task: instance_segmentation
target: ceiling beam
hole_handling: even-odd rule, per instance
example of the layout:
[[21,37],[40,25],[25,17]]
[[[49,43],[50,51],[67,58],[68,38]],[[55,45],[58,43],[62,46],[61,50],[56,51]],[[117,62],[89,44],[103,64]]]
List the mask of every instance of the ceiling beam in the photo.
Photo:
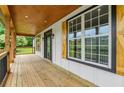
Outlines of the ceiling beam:
[[10,15],[9,10],[7,5],[0,5],[0,8],[5,18],[6,16],[7,18],[11,16]]
[[29,36],[34,37],[35,35],[23,33],[18,33],[15,35],[20,36]]

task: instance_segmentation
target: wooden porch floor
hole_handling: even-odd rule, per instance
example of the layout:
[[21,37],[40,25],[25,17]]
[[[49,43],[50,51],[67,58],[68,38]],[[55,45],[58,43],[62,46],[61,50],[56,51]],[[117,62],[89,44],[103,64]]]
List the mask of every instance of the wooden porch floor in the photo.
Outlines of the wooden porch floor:
[[60,68],[59,68],[54,65],[35,55],[31,54],[32,55],[19,55],[15,58],[15,62],[12,66],[11,68],[11,72],[8,77],[7,81],[5,85],[7,87],[77,87],[75,86],[79,87],[84,86],[84,87],[89,86],[95,86],[82,79],[78,79],[74,77],[76,76],[73,77],[73,74],[68,73]]

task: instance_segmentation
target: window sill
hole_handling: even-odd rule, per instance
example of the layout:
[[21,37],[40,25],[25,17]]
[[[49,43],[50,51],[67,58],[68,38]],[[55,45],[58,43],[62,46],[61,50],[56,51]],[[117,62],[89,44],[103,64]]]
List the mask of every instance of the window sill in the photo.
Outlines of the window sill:
[[71,60],[72,62],[76,62],[82,64],[92,67],[96,68],[107,71],[114,73],[115,73],[113,69],[108,68],[100,66],[93,64],[88,63],[78,60],[70,58],[67,57],[67,60]]

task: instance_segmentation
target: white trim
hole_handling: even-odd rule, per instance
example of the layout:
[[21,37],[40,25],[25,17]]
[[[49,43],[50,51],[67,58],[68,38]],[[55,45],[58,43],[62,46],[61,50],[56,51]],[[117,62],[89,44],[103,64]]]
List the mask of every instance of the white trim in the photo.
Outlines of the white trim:
[[[81,39],[82,42],[81,36],[79,37],[78,37],[74,38],[76,37],[70,38],[69,37],[68,35],[68,57],[69,57],[69,40]],[[70,22],[80,17],[81,17],[81,21],[82,23],[82,18],[81,15],[79,15],[77,16],[72,19],[68,21],[68,26],[69,24],[69,22]],[[80,60],[81,62],[81,59],[77,58],[70,57],[72,59]],[[69,26],[68,27],[68,34],[69,36]],[[73,24],[72,26],[72,32],[73,30]],[[75,24],[76,26],[77,24],[77,23]],[[81,28],[82,30],[82,27]],[[77,31],[77,28],[76,29]],[[82,49],[82,48],[81,47],[81,49]],[[81,55],[82,55],[82,54],[81,53]],[[78,23],[78,24],[79,24],[79,23]],[[80,23],[80,24],[81,24],[81,23]]]
[[[112,64],[111,59],[111,6],[109,6],[108,13],[106,13],[102,15],[99,16],[102,16],[106,14],[108,14],[109,19],[108,24],[110,31],[109,29],[109,33],[105,34],[97,35],[93,36],[89,36],[85,37],[84,28],[84,15],[89,12],[91,12],[91,11],[96,9],[102,6],[101,4],[100,6],[98,6],[87,11],[75,17],[68,21],[68,25],[69,23],[69,22],[79,17],[80,15],[81,17],[81,59],[80,59],[69,57],[69,40],[77,39],[78,38],[73,38],[69,39],[68,37],[68,58],[69,58],[79,61],[86,63],[88,63],[99,66],[107,68],[111,68],[111,62]],[[102,36],[108,36],[109,37],[108,40],[108,44],[109,42],[108,47],[109,47],[108,50],[108,56],[107,54],[108,58],[108,65],[100,64],[101,63],[96,63],[91,61],[90,63],[90,61],[86,61],[85,58],[85,38],[96,37],[101,37]],[[68,27],[68,36],[69,34],[69,25]],[[98,24],[100,24],[99,22]]]
[[[82,41],[81,39],[82,43],[81,41],[81,48],[82,46],[81,50],[82,48],[81,54],[82,52],[82,57],[81,55],[82,59],[81,57],[82,61],[85,61],[85,55],[84,50],[85,52],[85,47],[84,42],[85,44],[85,39],[84,34],[85,36],[84,28],[84,24],[81,24],[82,31],[80,32],[82,32],[81,37]],[[82,22],[80,23],[84,22],[84,15],[82,15],[82,21],[81,19]]]
[[[88,65],[86,65],[82,63],[75,62],[74,60],[69,60],[65,58],[62,58],[62,41],[61,43],[62,39],[62,27],[61,27],[63,22],[68,19],[81,12],[90,7],[92,7],[88,5],[84,6],[86,5],[82,6],[77,9],[71,13],[61,19],[52,25],[45,29],[41,32],[40,33],[42,37],[44,36],[44,32],[52,28],[54,29],[55,38],[52,40],[54,41],[53,44],[53,49],[54,47],[53,54],[54,52],[53,59],[54,60],[53,64],[55,64],[77,75],[82,78],[87,80],[99,86],[105,87],[106,86],[110,87],[114,86],[112,87],[124,86],[124,76],[121,76],[114,73],[112,73],[108,71],[94,67],[93,65],[93,67]],[[42,50],[39,54],[39,52],[36,52],[36,55],[41,56],[39,57],[43,58],[44,45],[44,41],[42,39],[41,47],[42,45]]]
[[109,49],[109,53],[108,51],[109,55],[108,53],[109,57],[108,55],[109,65],[108,63],[109,68],[113,68],[111,66],[112,62],[111,58],[112,52],[112,37],[111,39],[112,33],[111,34],[112,30],[111,28],[112,28],[111,18],[112,16],[111,11],[112,7],[110,5],[109,7],[109,17],[108,15],[109,19],[109,30],[110,28],[109,35],[109,45],[108,43],[109,47],[108,45]]

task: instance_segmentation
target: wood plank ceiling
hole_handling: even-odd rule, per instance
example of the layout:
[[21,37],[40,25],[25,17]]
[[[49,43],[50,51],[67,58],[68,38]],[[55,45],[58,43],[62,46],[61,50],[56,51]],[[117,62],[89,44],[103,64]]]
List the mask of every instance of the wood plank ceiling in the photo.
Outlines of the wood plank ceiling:
[[21,35],[34,36],[45,29],[46,28],[54,23],[65,16],[73,11],[79,7],[81,6],[78,5],[10,5],[9,7],[8,5],[10,13],[14,24],[15,26],[15,28],[17,35]]

